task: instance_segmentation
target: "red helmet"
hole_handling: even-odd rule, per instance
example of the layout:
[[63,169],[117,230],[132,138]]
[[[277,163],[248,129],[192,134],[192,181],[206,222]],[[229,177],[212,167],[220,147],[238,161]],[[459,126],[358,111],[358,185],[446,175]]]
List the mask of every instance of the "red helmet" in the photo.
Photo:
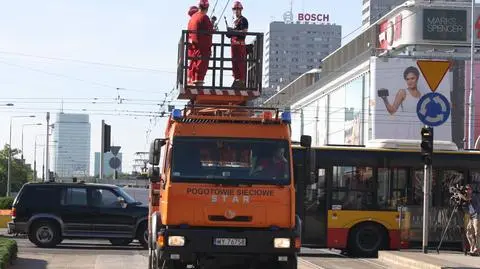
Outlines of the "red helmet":
[[199,10],[197,6],[192,6],[189,8],[188,15],[191,16],[197,12],[199,11],[197,10]]
[[243,10],[243,7],[240,1],[235,1],[233,4],[232,10],[233,8],[233,10],[238,9]]
[[198,3],[199,8],[202,8],[207,9],[209,7],[209,3],[208,0],[199,0],[199,5]]

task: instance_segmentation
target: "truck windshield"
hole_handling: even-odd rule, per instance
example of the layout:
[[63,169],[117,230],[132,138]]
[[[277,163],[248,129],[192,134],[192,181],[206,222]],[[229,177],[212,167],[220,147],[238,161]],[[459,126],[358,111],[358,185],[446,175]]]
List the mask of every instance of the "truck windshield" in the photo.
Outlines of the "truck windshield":
[[286,140],[244,139],[202,138],[182,138],[173,139],[172,156],[172,180],[193,182],[198,181],[219,183],[248,184],[278,184],[285,185],[290,183],[290,156],[289,145]]

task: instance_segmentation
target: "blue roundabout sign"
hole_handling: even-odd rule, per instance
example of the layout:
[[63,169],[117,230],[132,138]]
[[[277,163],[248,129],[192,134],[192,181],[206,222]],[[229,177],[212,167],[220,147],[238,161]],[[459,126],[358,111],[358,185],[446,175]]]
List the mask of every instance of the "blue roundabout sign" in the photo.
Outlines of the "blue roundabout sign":
[[439,126],[446,122],[449,118],[451,109],[448,99],[443,95],[439,93],[432,92],[424,95],[421,97],[417,104],[417,115],[421,122],[428,126],[434,127]]

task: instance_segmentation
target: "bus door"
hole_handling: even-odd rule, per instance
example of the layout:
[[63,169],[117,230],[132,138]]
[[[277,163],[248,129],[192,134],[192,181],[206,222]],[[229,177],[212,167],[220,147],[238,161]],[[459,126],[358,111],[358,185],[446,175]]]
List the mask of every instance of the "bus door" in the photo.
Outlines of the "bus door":
[[315,161],[314,153],[310,154],[306,153],[303,157],[307,156],[307,162],[302,158],[298,158],[295,162],[295,172],[298,179],[297,182],[297,193],[296,197],[297,213],[302,220],[302,245],[307,246],[316,246],[321,247],[326,245],[327,204],[326,177],[328,174],[326,169],[322,167],[318,167]]
[[328,173],[326,168],[319,167],[315,167],[312,181],[307,183],[305,187],[304,210],[304,224],[302,234],[302,241],[304,245],[318,246],[321,247],[326,246],[327,226],[328,213],[326,183],[327,182],[326,178],[329,173]]

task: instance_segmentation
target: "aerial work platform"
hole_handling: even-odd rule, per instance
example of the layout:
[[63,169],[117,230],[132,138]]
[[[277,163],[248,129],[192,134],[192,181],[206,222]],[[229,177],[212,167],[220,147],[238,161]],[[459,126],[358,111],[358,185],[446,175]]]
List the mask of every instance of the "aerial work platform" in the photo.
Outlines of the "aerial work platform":
[[187,76],[189,63],[195,57],[190,57],[187,52],[190,45],[188,42],[188,35],[196,32],[192,31],[184,30],[179,42],[178,55],[177,81],[178,99],[189,100],[196,103],[223,104],[228,105],[242,104],[247,101],[255,99],[260,96],[262,88],[263,72],[263,33],[243,33],[246,37],[246,48],[247,52],[246,63],[246,76],[245,87],[240,87],[233,84],[232,62],[230,38],[226,36],[232,32],[220,31],[211,33],[213,39],[207,74],[203,85],[189,85]]

